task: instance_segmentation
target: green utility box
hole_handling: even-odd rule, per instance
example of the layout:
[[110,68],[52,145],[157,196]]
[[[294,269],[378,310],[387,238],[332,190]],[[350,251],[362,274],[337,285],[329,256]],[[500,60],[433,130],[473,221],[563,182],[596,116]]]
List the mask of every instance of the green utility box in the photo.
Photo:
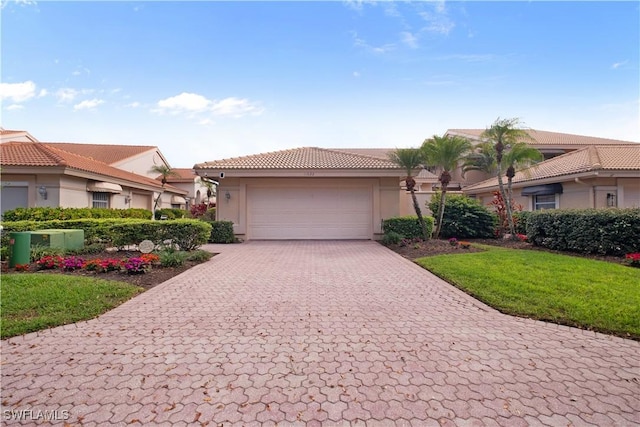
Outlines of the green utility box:
[[62,230],[38,230],[30,232],[31,236],[30,242],[31,246],[39,246],[65,249],[65,236]]
[[9,235],[9,267],[13,268],[18,264],[30,264],[31,232],[11,232]]
[[[64,238],[64,248],[68,250],[75,250],[84,248],[84,230],[80,229],[47,229],[43,230],[39,230],[38,232],[45,232],[54,233],[59,232],[63,234]],[[33,243],[33,239],[32,237],[32,245]]]

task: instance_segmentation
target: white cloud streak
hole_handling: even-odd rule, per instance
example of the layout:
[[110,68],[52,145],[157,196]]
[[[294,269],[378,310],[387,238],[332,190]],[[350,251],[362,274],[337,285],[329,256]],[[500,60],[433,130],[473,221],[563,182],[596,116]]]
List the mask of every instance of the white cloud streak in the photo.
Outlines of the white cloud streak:
[[158,101],[157,107],[151,111],[161,114],[183,115],[189,118],[197,118],[200,124],[211,124],[210,116],[232,117],[237,118],[249,115],[259,115],[265,110],[258,103],[242,98],[230,97],[219,100],[211,100],[199,94],[183,92],[181,94]]
[[16,103],[23,102],[28,100],[36,95],[36,84],[31,80],[20,83],[0,83],[0,99],[7,99],[11,100]]
[[74,111],[87,110],[94,109],[98,106],[102,104],[104,104],[105,100],[95,98],[90,100],[85,100],[73,106]]

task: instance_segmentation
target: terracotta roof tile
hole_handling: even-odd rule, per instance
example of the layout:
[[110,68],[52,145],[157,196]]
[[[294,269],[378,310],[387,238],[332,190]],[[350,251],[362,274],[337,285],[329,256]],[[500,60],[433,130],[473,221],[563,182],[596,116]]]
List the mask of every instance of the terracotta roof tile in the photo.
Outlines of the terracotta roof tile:
[[26,133],[26,131],[18,130],[10,130],[2,128],[0,128],[0,135],[7,135],[21,133]]
[[[611,139],[578,135],[564,133],[535,130],[528,130],[528,133],[536,140],[530,144],[537,146],[574,146],[597,145],[610,145],[635,144],[636,142]],[[485,129],[448,129],[447,133],[466,137],[472,139],[479,139]]]
[[[193,182],[199,176],[195,174],[194,169],[188,168],[172,168],[170,169],[179,176],[167,176],[167,182],[175,182],[173,183],[182,182]],[[162,176],[160,175],[155,178],[157,180],[161,180]]]
[[66,165],[64,158],[44,145],[39,143],[9,142],[0,145],[0,163],[4,166],[62,166]]
[[151,146],[120,145],[98,144],[65,143],[64,142],[45,142],[49,145],[65,151],[85,157],[97,160],[107,164],[112,164],[151,150],[157,149],[157,147]]
[[253,155],[207,162],[195,165],[195,169],[398,169],[397,165],[387,159],[337,150],[313,147],[299,148]]
[[[0,145],[0,165],[5,166],[24,166],[65,167],[71,169],[93,173],[107,177],[117,178],[126,181],[160,188],[161,184],[152,178],[128,172],[111,166],[105,163],[60,149],[56,144],[40,143],[12,142]],[[166,186],[175,192],[184,193],[184,191],[174,187]]]
[[[599,170],[640,171],[640,144],[635,144],[612,146],[588,146],[539,163],[527,169],[517,172],[513,180],[513,183],[533,181],[543,179]],[[472,191],[499,186],[496,177],[465,187],[465,191]]]

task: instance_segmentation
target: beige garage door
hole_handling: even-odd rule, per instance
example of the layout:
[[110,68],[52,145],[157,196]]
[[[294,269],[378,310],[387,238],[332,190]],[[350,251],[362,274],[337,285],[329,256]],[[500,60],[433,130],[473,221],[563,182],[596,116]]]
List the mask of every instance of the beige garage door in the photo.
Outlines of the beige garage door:
[[344,188],[332,187],[308,188],[254,188],[248,187],[248,239],[372,239],[372,187],[348,187]]

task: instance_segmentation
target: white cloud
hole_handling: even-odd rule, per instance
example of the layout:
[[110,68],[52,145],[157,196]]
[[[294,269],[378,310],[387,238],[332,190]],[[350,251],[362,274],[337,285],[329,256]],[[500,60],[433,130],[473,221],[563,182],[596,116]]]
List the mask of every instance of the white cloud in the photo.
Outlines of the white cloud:
[[410,47],[414,49],[418,47],[418,41],[417,37],[410,32],[406,31],[405,32],[401,32],[401,38],[403,43]]
[[33,0],[3,0],[1,1],[0,2],[0,9],[4,9],[7,5],[12,4],[23,6],[33,6],[37,5],[37,2]]
[[55,95],[58,99],[59,102],[72,102],[79,95],[78,91],[72,88],[61,88],[56,91]]
[[355,71],[351,74],[353,74],[353,77],[358,78],[362,75],[357,71]]
[[389,43],[379,46],[373,46],[368,44],[365,40],[360,38],[356,32],[351,32],[354,40],[354,46],[364,49],[375,54],[383,54],[393,50],[395,50],[395,44]]
[[220,100],[210,100],[203,96],[198,94],[184,92],[179,95],[161,100],[157,104],[157,108],[151,111],[158,113],[166,113],[174,115],[182,114],[189,118],[199,118],[201,124],[211,124],[208,115],[221,116],[225,116],[238,118],[247,115],[260,115],[264,110],[258,104],[247,99],[231,97]]
[[24,109],[24,106],[20,104],[13,104],[7,107],[6,106],[6,111],[7,110],[11,111]]
[[88,109],[93,109],[97,107],[99,105],[103,104],[105,101],[101,99],[93,99],[89,100],[85,100],[73,106],[74,111],[76,111]]
[[611,65],[611,69],[617,69],[625,65],[630,61],[626,60],[625,61],[619,62],[617,62]]
[[161,100],[158,103],[158,107],[163,110],[176,114],[183,112],[200,112],[205,110],[210,106],[211,102],[203,96],[197,94],[184,92],[179,95]]
[[246,99],[241,99],[233,97],[230,97],[213,103],[211,110],[214,115],[238,117],[241,117],[248,114],[255,115],[261,114],[264,110],[253,103]]
[[133,108],[137,108],[141,106],[141,103],[136,101],[125,105],[125,107]]
[[10,99],[14,102],[23,102],[35,96],[36,88],[36,84],[32,81],[28,81],[20,83],[0,83],[0,99]]
[[38,95],[38,97],[42,97],[47,96],[49,92],[48,91],[47,89],[41,89]]

